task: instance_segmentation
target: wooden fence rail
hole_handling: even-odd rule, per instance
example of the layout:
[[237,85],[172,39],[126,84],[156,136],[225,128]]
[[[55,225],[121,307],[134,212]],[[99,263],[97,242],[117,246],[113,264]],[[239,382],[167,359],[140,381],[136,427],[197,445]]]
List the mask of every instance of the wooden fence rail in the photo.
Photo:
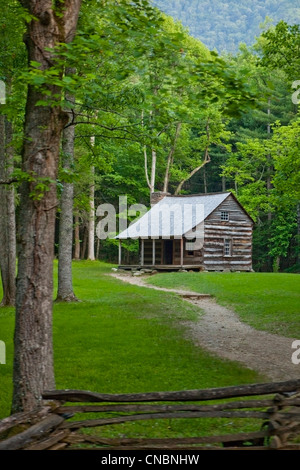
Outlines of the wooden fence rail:
[[[42,406],[33,412],[17,414],[0,421],[0,450],[44,450],[71,449],[133,450],[164,449],[174,450],[239,449],[300,449],[300,380],[282,382],[255,384],[199,390],[126,394],[105,394],[74,390],[62,390],[48,391],[44,393]],[[194,418],[218,418],[234,420],[246,418],[255,420],[258,428],[250,432],[205,436],[189,437],[180,437],[149,438],[145,436],[136,438],[112,438],[102,437],[100,429],[104,426],[140,421],[168,419],[192,419]],[[87,413],[97,413],[96,417],[76,420],[77,415],[83,415]],[[93,435],[89,434],[92,428],[98,428],[98,432]],[[219,399],[220,403],[205,403]],[[90,428],[88,435],[82,430]]]

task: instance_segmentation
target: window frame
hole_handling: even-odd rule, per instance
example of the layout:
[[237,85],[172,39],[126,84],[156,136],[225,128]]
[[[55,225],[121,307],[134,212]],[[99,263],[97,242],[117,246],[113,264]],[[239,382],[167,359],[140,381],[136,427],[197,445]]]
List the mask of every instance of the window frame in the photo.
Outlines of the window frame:
[[186,241],[185,244],[185,251],[188,252],[195,251],[194,248],[195,241]]
[[220,217],[221,221],[229,221],[229,211],[221,210],[221,212]]
[[223,253],[224,257],[232,257],[232,239],[228,238],[224,238],[224,246]]

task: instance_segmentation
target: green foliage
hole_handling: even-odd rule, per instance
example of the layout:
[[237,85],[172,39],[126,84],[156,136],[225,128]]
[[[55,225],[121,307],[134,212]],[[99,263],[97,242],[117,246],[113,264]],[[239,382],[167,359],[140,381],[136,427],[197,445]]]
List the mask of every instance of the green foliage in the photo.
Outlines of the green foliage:
[[[257,51],[264,51],[265,39],[264,35],[257,41],[252,50],[242,46],[238,55],[229,58],[231,63],[235,63],[240,74],[249,76],[249,86],[256,91],[257,98],[256,107],[243,115],[240,120],[230,122],[230,128],[232,132],[232,152],[227,157],[222,166],[223,174],[241,202],[256,222],[254,237],[254,268],[258,270],[271,270],[277,266],[280,256],[283,263],[285,258],[290,258],[291,263],[295,262],[296,255],[295,244],[297,232],[295,222],[297,204],[289,179],[280,172],[278,160],[286,162],[286,172],[289,161],[292,175],[298,174],[296,153],[298,149],[296,124],[291,124],[296,116],[292,101],[290,84],[283,69],[274,72],[264,65],[257,57]],[[285,179],[285,191],[280,194],[279,189],[280,179]],[[294,134],[289,131],[291,125],[294,130]],[[289,249],[293,246],[293,254]],[[295,160],[295,166],[290,160]]]
[[276,26],[263,33],[262,37],[264,40],[262,49],[263,55],[261,63],[262,65],[271,67],[274,69],[278,69],[282,68],[288,76],[290,80],[294,80],[299,79],[300,61],[300,56],[299,52],[300,48],[300,25],[298,24],[291,25],[281,20]]
[[[151,153],[154,148],[157,157],[155,189],[162,190],[168,175],[167,190],[174,193],[179,187],[187,193],[232,189],[256,222],[257,233],[254,237],[254,264],[257,269],[271,269],[273,262],[280,257],[285,268],[295,263],[299,252],[295,216],[299,198],[298,141],[297,124],[292,124],[296,114],[291,98],[291,78],[298,68],[299,27],[282,22],[266,31],[252,48],[242,45],[237,54],[218,56],[196,38],[191,36],[183,25],[162,13],[146,1],[108,0],[83,1],[77,34],[72,44],[59,44],[51,53],[53,65],[46,73],[36,61],[27,66],[25,49],[22,39],[25,21],[32,20],[16,0],[9,0],[4,8],[0,24],[1,43],[4,47],[0,59],[0,75],[9,85],[8,103],[0,109],[14,122],[14,143],[17,155],[20,150],[27,83],[44,92],[38,106],[60,106],[69,111],[76,130],[75,161],[70,169],[60,165],[57,186],[59,196],[63,182],[75,182],[75,210],[85,225],[89,218],[89,187],[95,183],[96,195],[95,205],[110,201],[118,210],[118,197],[126,194],[130,205],[137,202],[149,205],[149,189],[146,181],[144,151],[148,154],[147,170],[151,171]],[[20,183],[25,180],[33,186],[32,197],[41,198],[53,181],[34,181],[34,176],[18,171],[14,175]],[[183,12],[194,12],[195,2],[177,2],[172,3]],[[103,253],[115,256],[116,248],[113,243],[102,244]],[[225,4],[216,3],[215,17],[222,14],[225,19]],[[259,6],[261,13],[275,6],[271,0]],[[198,9],[205,7],[205,16],[213,5],[198,1]],[[230,1],[232,16],[237,16],[236,2]],[[254,2],[251,21],[255,22],[258,4]],[[248,14],[249,6],[239,2],[239,7]],[[135,244],[128,246],[128,252],[138,250]],[[190,178],[197,168],[202,168]]]

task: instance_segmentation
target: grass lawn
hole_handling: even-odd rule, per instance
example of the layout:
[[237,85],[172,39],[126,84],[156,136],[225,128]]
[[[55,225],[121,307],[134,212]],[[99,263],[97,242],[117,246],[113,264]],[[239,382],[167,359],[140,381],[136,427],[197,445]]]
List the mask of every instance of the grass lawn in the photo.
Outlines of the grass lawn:
[[[108,393],[180,390],[235,385],[266,380],[254,372],[235,363],[218,359],[195,347],[186,336],[182,320],[195,320],[201,313],[196,307],[180,299],[175,295],[133,286],[119,281],[107,275],[111,272],[111,266],[98,262],[84,262],[74,262],[73,272],[75,293],[82,301],[77,303],[54,305],[54,344],[56,389],[79,389]],[[2,308],[0,312],[0,339],[6,343],[7,365],[0,365],[0,419],[10,414],[12,387],[14,309]],[[180,419],[171,421],[166,419],[164,423],[148,422],[147,435],[154,437],[163,436],[167,433],[179,436],[185,433],[192,435],[199,434],[199,420],[195,419],[185,423]],[[143,435],[145,423],[135,423],[120,425],[107,431],[100,431],[111,435]],[[201,420],[201,433],[229,432],[228,425],[220,420]]]
[[154,285],[169,288],[178,288],[195,291],[195,292],[212,294],[220,304],[232,307],[243,321],[258,329],[289,337],[300,338],[300,275],[296,274],[270,273],[188,273],[162,273],[150,278],[149,282]]

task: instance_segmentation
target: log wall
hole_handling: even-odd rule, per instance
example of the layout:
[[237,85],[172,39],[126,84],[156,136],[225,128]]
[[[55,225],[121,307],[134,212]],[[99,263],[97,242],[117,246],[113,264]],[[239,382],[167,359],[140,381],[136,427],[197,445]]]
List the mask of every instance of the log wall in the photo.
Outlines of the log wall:
[[[230,195],[205,221],[205,236],[203,254],[203,265],[205,270],[210,271],[252,271],[252,243],[253,223],[250,217],[244,211],[234,198]],[[230,240],[231,250],[230,255],[226,255],[224,250],[225,240]],[[221,211],[229,212],[229,221],[221,220]]]

